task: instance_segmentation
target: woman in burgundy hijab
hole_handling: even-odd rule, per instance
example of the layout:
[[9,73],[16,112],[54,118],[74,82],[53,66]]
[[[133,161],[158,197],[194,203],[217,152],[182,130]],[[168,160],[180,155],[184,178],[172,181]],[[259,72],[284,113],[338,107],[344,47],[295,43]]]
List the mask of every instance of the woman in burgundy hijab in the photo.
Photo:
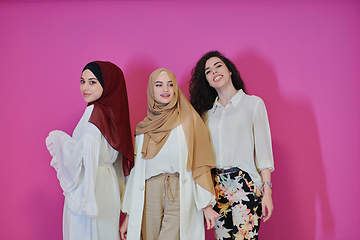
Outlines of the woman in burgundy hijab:
[[55,169],[65,196],[63,219],[63,239],[70,240],[84,239],[89,240],[119,240],[119,232],[120,203],[124,188],[124,176],[128,175],[133,165],[133,149],[129,118],[128,102],[125,82],[123,74],[120,68],[110,62],[95,61],[88,64],[83,68],[80,84],[80,89],[85,101],[89,104],[71,136],[61,131],[56,130],[51,132],[45,141],[52,158],[51,164]]

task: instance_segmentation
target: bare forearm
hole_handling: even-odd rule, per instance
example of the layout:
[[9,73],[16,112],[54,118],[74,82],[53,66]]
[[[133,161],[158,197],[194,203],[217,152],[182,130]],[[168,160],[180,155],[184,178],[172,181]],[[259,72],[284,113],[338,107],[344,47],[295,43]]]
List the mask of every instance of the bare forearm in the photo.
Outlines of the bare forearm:
[[[267,168],[268,169],[263,169],[260,173],[262,180],[263,184],[265,182],[271,183],[271,170]],[[267,184],[264,184],[264,195],[266,194],[270,194],[271,196],[272,191],[271,186]]]

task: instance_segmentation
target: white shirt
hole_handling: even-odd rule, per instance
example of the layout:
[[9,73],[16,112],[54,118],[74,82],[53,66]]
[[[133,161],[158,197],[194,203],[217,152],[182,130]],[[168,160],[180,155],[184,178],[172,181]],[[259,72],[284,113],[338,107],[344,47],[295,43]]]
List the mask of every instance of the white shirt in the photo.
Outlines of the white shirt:
[[[176,133],[176,139],[177,139],[179,162],[178,160],[180,195],[180,240],[205,240],[204,219],[202,209],[209,205],[215,206],[215,196],[193,181],[192,172],[186,171],[188,154],[186,138],[182,125],[180,125],[173,129],[171,134]],[[145,179],[147,166],[153,159],[148,160],[141,157],[141,152],[143,144],[144,135],[142,134],[135,137],[135,148],[136,156],[135,165],[132,169],[127,184],[123,204],[123,212],[129,214],[129,219],[127,235],[127,239],[136,240],[140,240],[141,227],[145,197]]]
[[259,172],[264,169],[269,168],[272,172],[274,169],[274,164],[272,152],[270,129],[266,110],[264,102],[259,97],[247,95],[240,89],[233,97],[225,107],[220,104],[217,97],[213,106],[208,112],[208,117],[206,124],[210,131],[216,166],[217,168],[238,167],[248,173],[256,185],[261,189],[262,182]]
[[124,187],[124,178],[121,166],[121,158],[116,160],[123,155],[112,148],[95,125],[89,122],[94,106],[92,105],[87,107],[83,115],[71,136],[61,131],[56,130],[51,132],[46,140],[48,149],[53,157],[51,164],[57,172],[57,176],[64,193],[65,198],[63,216],[63,240],[76,240],[80,239],[87,240],[119,240],[120,196],[120,186]]
[[146,174],[145,179],[149,179],[150,177],[158,175],[162,173],[172,173],[179,172],[179,146],[177,132],[175,127],[171,132],[166,142],[158,153],[154,158],[146,160],[147,161],[146,168]]

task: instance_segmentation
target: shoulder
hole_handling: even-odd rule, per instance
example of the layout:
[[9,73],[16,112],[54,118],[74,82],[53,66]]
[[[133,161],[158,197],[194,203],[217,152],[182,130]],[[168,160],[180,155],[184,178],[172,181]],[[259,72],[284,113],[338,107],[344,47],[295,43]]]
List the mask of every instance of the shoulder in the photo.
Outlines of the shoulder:
[[138,146],[140,145],[138,144],[142,144],[144,136],[144,134],[139,134],[141,135],[136,135],[135,138],[135,145]]
[[263,100],[259,97],[255,95],[251,95],[245,94],[241,100],[239,105],[241,105],[241,108],[249,109],[247,110],[253,109],[253,110],[260,107],[260,108],[264,108],[265,106],[265,104]]
[[255,95],[251,95],[245,94],[243,98],[243,100],[249,103],[256,104],[260,103],[258,102],[263,102],[263,100],[259,97]]
[[86,134],[91,136],[95,139],[99,140],[102,138],[102,134],[98,127],[89,121],[89,120],[94,109],[94,105],[91,105],[86,108],[84,113],[83,116],[84,121],[83,124],[83,134]]
[[78,139],[82,136],[86,135],[90,135],[95,138],[101,138],[101,133],[99,129],[93,124],[89,122],[90,117],[93,111],[94,107],[95,106],[91,105],[86,108],[82,116],[75,129],[73,133],[73,137],[76,139]]
[[89,120],[92,113],[94,109],[94,105],[93,104],[91,105],[86,107],[86,108],[83,115],[84,118],[88,118],[86,119]]

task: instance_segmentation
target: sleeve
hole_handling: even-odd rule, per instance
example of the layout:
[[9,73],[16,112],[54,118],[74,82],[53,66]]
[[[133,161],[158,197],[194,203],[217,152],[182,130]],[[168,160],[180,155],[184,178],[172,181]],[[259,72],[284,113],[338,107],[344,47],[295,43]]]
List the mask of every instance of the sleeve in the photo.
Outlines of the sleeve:
[[196,183],[195,182],[194,195],[195,203],[198,210],[199,211],[201,211],[206,207],[210,205],[213,207],[215,204],[216,203],[215,196],[207,190],[201,187],[201,186]]
[[257,168],[259,172],[264,169],[268,168],[272,171],[274,171],[274,163],[272,150],[271,137],[270,128],[266,108],[264,102],[260,99],[257,103],[255,107],[254,114],[254,127],[253,132],[254,130],[255,148],[255,163]]
[[52,156],[51,166],[54,167],[57,172],[57,177],[63,190],[69,208],[78,214],[92,216],[97,216],[98,211],[95,198],[95,187],[97,176],[97,172],[100,156],[100,141],[85,133],[78,141],[62,131],[51,131],[46,141],[47,146]]
[[114,164],[114,167],[116,172],[119,188],[120,197],[121,201],[121,205],[122,205],[125,192],[125,187],[126,181],[123,170],[122,160],[123,156],[122,153],[119,152],[117,159]]
[[131,203],[131,199],[134,181],[135,170],[136,162],[136,158],[138,146],[137,146],[139,142],[138,140],[137,142],[138,136],[135,137],[134,152],[134,166],[131,170],[126,183],[125,193],[123,199],[122,212],[126,214],[130,214]]

